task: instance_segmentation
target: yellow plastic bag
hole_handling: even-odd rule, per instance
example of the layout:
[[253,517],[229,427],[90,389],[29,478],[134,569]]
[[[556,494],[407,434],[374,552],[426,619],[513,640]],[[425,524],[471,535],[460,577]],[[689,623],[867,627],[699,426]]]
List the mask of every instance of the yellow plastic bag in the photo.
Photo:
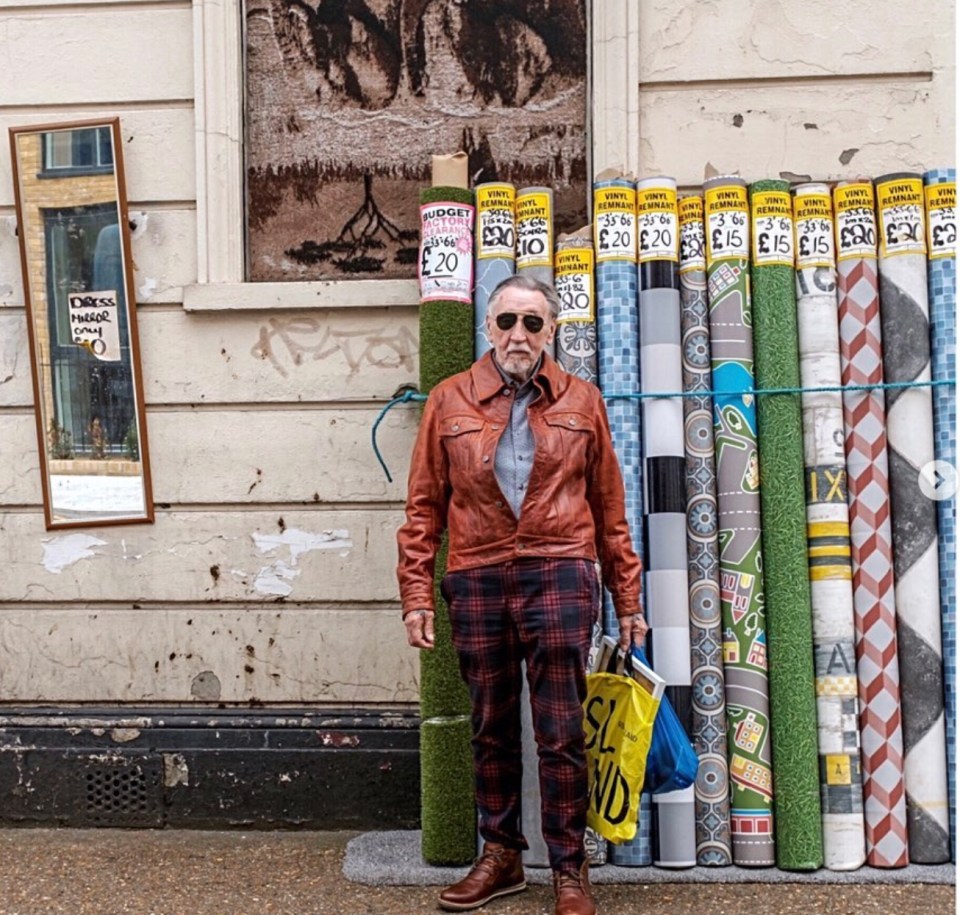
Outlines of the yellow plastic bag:
[[594,673],[587,676],[588,693],[584,706],[584,726],[589,778],[589,797],[587,824],[605,838],[615,842],[623,842],[633,838],[637,829],[640,798],[643,787],[646,763],[659,701],[628,676],[606,673]]

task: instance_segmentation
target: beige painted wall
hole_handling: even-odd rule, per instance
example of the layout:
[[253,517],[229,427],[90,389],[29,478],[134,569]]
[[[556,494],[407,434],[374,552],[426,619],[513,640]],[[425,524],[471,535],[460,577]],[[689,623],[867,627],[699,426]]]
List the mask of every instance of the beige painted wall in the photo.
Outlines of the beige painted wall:
[[[185,0],[67,3],[38,0],[0,0],[0,45],[6,49],[0,127],[116,114],[121,117],[131,216],[144,380],[158,510],[156,525],[54,533],[44,530],[8,149],[0,149],[0,703],[226,703],[386,705],[416,701],[418,670],[397,618],[393,533],[399,520],[416,413],[400,407],[381,426],[380,443],[396,480],[387,484],[368,447],[368,429],[383,400],[418,376],[416,306],[184,311],[182,290],[197,280],[193,11]],[[640,174],[671,173],[687,188],[700,182],[708,165],[752,179],[781,175],[824,180],[954,163],[954,4],[936,0],[901,4],[886,0],[664,0],[597,0],[595,30],[613,29],[620,37],[598,44],[597,84],[610,88],[594,123],[605,125],[594,139],[594,166],[632,165]]]

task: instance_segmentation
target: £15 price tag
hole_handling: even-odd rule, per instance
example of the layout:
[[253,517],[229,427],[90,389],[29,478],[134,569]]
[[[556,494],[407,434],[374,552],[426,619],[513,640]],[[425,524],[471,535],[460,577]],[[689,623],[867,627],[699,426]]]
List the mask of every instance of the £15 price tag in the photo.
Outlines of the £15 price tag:
[[817,267],[835,267],[832,208],[829,194],[825,192],[816,192],[810,193],[798,192],[794,201],[794,211],[796,231],[796,264],[798,269]]
[[567,248],[556,251],[555,260],[555,287],[560,300],[560,312],[557,320],[558,324],[594,320],[593,265],[593,248]]
[[421,205],[421,241],[418,271],[422,301],[449,300],[467,303],[472,303],[473,269],[473,239],[474,205],[443,202]]
[[749,255],[749,211],[745,186],[735,184],[710,187],[705,191],[707,258],[708,264],[722,259],[746,259]]
[[651,185],[637,188],[638,234],[638,259],[640,263],[657,260],[667,260],[677,262],[679,258],[679,245],[677,195],[674,187],[661,185]]
[[635,262],[637,257],[637,229],[636,192],[634,188],[622,187],[597,188],[594,195],[594,240],[597,262],[624,260]]
[[678,205],[680,228],[680,272],[697,271],[705,270],[704,200],[697,195],[680,198]]
[[872,185],[867,182],[857,182],[837,186],[833,192],[836,217],[836,252],[838,261],[875,257],[877,250],[876,224],[874,206],[874,194]]
[[922,178],[909,176],[890,179],[878,184],[876,190],[879,214],[880,254],[885,257],[908,254],[926,254],[926,240],[924,228],[923,197]]
[[927,215],[929,258],[934,259],[955,256],[957,235],[956,212],[956,182],[925,185],[925,195]]
[[763,191],[754,194],[752,200],[752,263],[757,266],[780,265],[794,267],[794,239],[792,209],[789,193],[785,191]]

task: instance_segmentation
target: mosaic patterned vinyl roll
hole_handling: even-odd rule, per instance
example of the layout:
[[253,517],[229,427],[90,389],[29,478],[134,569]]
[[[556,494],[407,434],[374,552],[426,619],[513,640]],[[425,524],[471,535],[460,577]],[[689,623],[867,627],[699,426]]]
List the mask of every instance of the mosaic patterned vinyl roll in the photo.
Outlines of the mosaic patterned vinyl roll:
[[705,182],[708,295],[710,310],[713,386],[719,393],[714,399],[724,661],[731,790],[731,832],[735,864],[743,866],[774,865],[773,793],[760,516],[759,475],[755,397],[736,392],[754,388],[752,326],[748,248],[749,217],[745,182],[741,179],[718,177]]
[[[689,587],[692,697],[692,737],[700,762],[695,786],[696,841],[697,863],[702,866],[722,866],[732,864],[728,794],[729,774],[726,746],[726,720],[724,700],[718,536],[712,397],[705,393],[701,396],[684,398],[686,471],[688,579]],[[712,389],[702,197],[681,198],[679,204],[681,226],[680,285],[684,392],[707,392]]]
[[[604,395],[635,393],[640,389],[638,280],[636,258],[637,228],[635,182],[612,171],[600,173],[594,184],[593,219],[596,275],[599,383]],[[636,399],[619,398],[606,401],[613,442],[624,479],[626,514],[635,548],[642,557],[642,474],[640,406]],[[644,796],[641,803],[639,827],[635,838],[625,845],[609,845],[609,862],[625,866],[645,866],[651,863],[650,797]],[[605,595],[603,628],[607,634],[617,636],[619,629],[611,599]]]
[[[941,863],[949,860],[949,836],[936,507],[919,489],[919,470],[934,458],[932,392],[928,386],[887,391],[887,422],[893,519],[894,561],[903,722],[910,861],[914,863]],[[925,250],[922,179],[916,174],[900,173],[875,179],[880,227],[880,293],[884,369],[887,382],[930,381],[929,314]]]
[[561,303],[556,335],[557,360],[567,372],[593,384],[598,384],[597,363],[597,335],[594,273],[595,269],[591,227],[587,226],[569,235],[561,236],[557,243],[555,258],[555,286]]
[[[883,390],[847,391],[842,394],[852,559],[854,609],[867,863],[875,868],[903,867],[908,863],[906,812],[894,582],[885,399]],[[837,227],[837,275],[842,384],[847,385],[870,385],[884,382],[873,187],[869,181],[841,182],[834,190]]]
[[[803,437],[799,399],[793,396],[763,396],[757,404],[762,503],[765,608],[769,650],[769,681],[773,751],[773,776],[776,789],[776,861],[783,870],[810,870],[821,866],[823,857],[817,765],[817,740],[810,591],[806,562],[806,523],[803,484]],[[792,225],[787,181],[759,181],[750,186],[752,269],[753,336],[757,385],[761,388],[798,387],[800,376],[797,351],[797,314],[790,254],[769,241],[787,239]]]
[[513,275],[515,270],[516,218],[516,190],[512,184],[501,182],[482,183],[475,188],[477,211],[475,254],[474,320],[475,328],[474,357],[479,358],[491,348],[486,332],[485,321],[489,297],[499,283]]
[[[422,732],[421,745],[421,777],[423,798],[421,851],[426,862],[435,865],[468,864],[476,855],[476,824],[469,718],[464,725],[464,715],[469,712],[469,700],[452,643],[447,609],[441,598],[437,601],[435,649],[420,653],[421,705]],[[474,332],[472,302],[440,299],[422,302],[420,309],[420,390],[427,394],[437,382],[469,367],[473,360]],[[420,197],[421,205],[439,203],[472,204],[473,194],[462,187],[435,186],[422,190]],[[437,558],[435,574],[435,593],[447,567],[445,548]]]
[[[536,186],[518,190],[516,199],[517,223],[516,273],[539,280],[549,286],[554,284],[554,267],[553,258],[555,242],[553,225],[554,209],[554,197],[552,188]],[[551,356],[556,356],[556,337],[547,350]]]
[[[641,401],[645,493],[646,589],[652,664],[667,683],[667,695],[689,735],[692,731],[690,630],[687,568],[684,427],[682,398],[649,398]],[[637,182],[641,391],[645,393],[666,393],[682,391],[682,362],[679,275],[679,247],[676,181],[659,176]],[[661,867],[688,867],[696,865],[696,841],[694,787],[653,798],[654,863]]]
[[[931,170],[924,174],[929,250],[928,275],[932,353],[932,373],[934,380],[954,379],[956,374],[956,171],[951,168]],[[941,616],[944,669],[950,843],[952,860],[956,860],[956,515],[956,495],[937,501]],[[956,390],[954,386],[942,386],[933,389],[934,417],[934,447],[936,459],[956,466]]]
[[[839,391],[803,393],[803,459],[805,471],[809,574],[813,613],[813,651],[816,667],[817,732],[825,864],[833,870],[852,870],[862,865],[865,858],[862,776],[861,772],[850,534],[844,447],[842,395]],[[799,326],[800,377],[803,387],[839,387],[841,380],[833,212],[829,188],[821,183],[797,186],[794,201],[797,247],[796,295]]]

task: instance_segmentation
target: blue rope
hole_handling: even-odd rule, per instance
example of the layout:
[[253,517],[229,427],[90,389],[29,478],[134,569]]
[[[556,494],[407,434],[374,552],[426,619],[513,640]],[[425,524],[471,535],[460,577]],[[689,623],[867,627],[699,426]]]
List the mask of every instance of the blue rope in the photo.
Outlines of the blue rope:
[[[667,399],[695,397],[741,397],[749,395],[759,396],[813,393],[846,392],[877,390],[893,390],[926,387],[955,386],[955,378],[926,381],[892,382],[816,387],[752,388],[734,391],[708,390],[677,392],[632,392],[603,394],[603,400],[663,398]],[[389,410],[399,404],[414,401],[425,401],[428,396],[408,389],[401,395],[394,398],[384,406],[372,427],[372,446],[376,457],[384,471],[388,482],[394,481],[379,450],[376,438],[377,429]]]

